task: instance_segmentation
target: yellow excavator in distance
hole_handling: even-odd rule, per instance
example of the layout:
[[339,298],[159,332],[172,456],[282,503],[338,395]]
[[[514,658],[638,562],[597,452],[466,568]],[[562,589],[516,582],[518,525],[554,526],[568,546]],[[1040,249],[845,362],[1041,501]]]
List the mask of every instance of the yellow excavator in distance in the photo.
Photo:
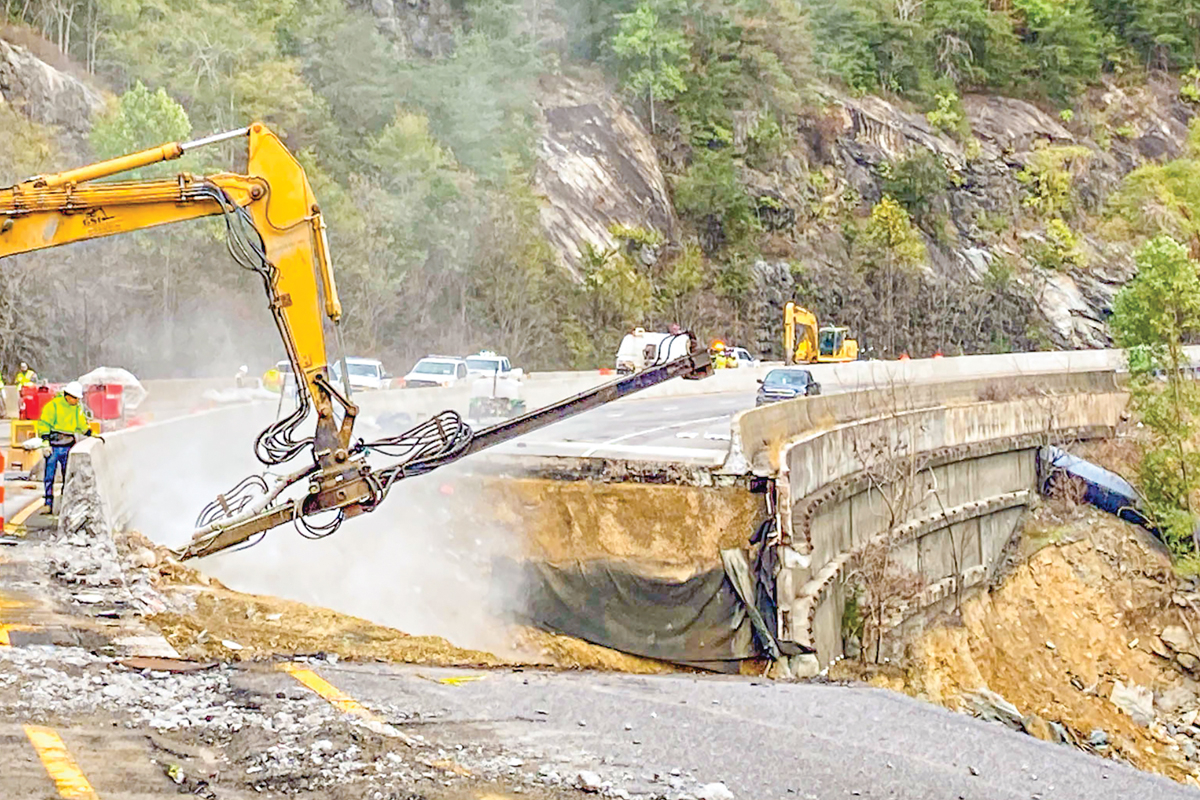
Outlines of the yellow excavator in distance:
[[819,327],[815,314],[789,300],[784,309],[784,340],[785,362],[791,364],[833,363],[854,361],[858,359],[858,341],[849,337],[849,328],[833,326]]
[[[330,535],[344,520],[376,509],[397,480],[422,474],[483,449],[675,377],[700,378],[712,373],[710,356],[691,334],[681,333],[689,345],[652,352],[644,370],[483,430],[473,431],[456,412],[447,410],[401,434],[373,441],[353,440],[353,429],[358,410],[347,391],[332,380],[326,354],[324,317],[337,325],[342,315],[328,249],[325,223],[304,170],[276,134],[261,123],[185,143],[172,143],[60,173],[38,176],[0,190],[0,258],[205,217],[223,217],[227,248],[237,265],[260,276],[273,317],[298,384],[296,408],[263,430],[255,440],[255,456],[268,467],[278,467],[307,452],[311,458],[286,475],[252,475],[202,509],[192,541],[178,553],[183,559],[206,556],[246,542],[289,521],[311,538]],[[184,173],[161,179],[100,181],[125,172],[176,159],[198,148],[235,139],[248,141],[247,174],[223,173],[201,176]],[[371,455],[393,459],[389,465],[367,464]],[[315,428],[307,436],[302,429],[315,412]]]

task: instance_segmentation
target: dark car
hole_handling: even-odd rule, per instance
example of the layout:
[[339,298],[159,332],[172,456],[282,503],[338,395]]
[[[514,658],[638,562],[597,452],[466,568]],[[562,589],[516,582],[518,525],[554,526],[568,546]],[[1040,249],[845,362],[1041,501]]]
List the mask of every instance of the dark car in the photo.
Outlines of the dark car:
[[771,403],[803,396],[815,396],[821,393],[821,386],[813,377],[809,370],[801,368],[781,368],[770,371],[765,378],[759,381],[760,385],[756,398],[756,407]]

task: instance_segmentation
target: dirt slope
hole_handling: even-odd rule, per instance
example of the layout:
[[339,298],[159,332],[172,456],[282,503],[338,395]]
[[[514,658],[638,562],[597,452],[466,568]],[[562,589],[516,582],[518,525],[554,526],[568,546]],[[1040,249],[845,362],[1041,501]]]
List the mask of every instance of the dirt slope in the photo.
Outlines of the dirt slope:
[[[966,600],[958,619],[928,631],[910,646],[906,670],[875,681],[954,709],[966,711],[975,690],[990,689],[1017,707],[1030,734],[1052,740],[1056,737],[1050,723],[1060,723],[1082,747],[1200,787],[1200,769],[1193,740],[1200,739],[1200,728],[1193,726],[1200,685],[1173,661],[1155,654],[1165,651],[1158,635],[1167,626],[1184,622],[1200,630],[1196,610],[1180,611],[1179,598],[1194,590],[1190,582],[1177,580],[1166,557],[1140,532],[1109,517],[1087,510],[1042,509],[1031,520],[1022,543],[1023,557],[997,590]],[[1153,690],[1155,718],[1147,725],[1139,724],[1111,700],[1117,682]]]

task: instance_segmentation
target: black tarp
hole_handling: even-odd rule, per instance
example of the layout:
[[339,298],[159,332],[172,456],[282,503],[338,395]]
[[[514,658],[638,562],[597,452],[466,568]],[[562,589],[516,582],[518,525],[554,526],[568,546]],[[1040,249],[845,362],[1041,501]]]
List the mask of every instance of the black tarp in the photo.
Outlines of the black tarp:
[[680,581],[646,575],[646,566],[611,559],[560,564],[504,559],[495,562],[493,576],[503,587],[521,587],[521,600],[512,611],[536,626],[629,653],[721,671],[736,669],[736,662],[760,654],[744,607],[720,565]]

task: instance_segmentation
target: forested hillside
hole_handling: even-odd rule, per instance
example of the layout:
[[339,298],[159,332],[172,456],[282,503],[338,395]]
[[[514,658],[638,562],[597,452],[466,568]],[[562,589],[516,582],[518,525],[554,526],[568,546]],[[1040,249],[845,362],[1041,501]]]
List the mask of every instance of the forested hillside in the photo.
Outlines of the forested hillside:
[[[1107,305],[1129,273],[1133,246],[1164,230],[1200,250],[1200,139],[1187,126],[1200,104],[1200,0],[454,0],[5,0],[0,53],[0,184],[154,144],[266,120],[304,161],[329,221],[351,352],[382,357],[398,372],[419,354],[494,348],[533,368],[606,364],[626,327],[674,322],[776,355],[781,302],[793,298],[856,330],[869,354],[887,356],[1105,344]],[[145,375],[230,373],[243,362],[258,370],[280,355],[258,285],[228,259],[218,225],[204,222],[12,259],[0,271],[0,365],[28,357],[51,375],[71,375],[100,364],[127,366]],[[238,167],[237,144],[205,152],[182,167],[195,172]]]

